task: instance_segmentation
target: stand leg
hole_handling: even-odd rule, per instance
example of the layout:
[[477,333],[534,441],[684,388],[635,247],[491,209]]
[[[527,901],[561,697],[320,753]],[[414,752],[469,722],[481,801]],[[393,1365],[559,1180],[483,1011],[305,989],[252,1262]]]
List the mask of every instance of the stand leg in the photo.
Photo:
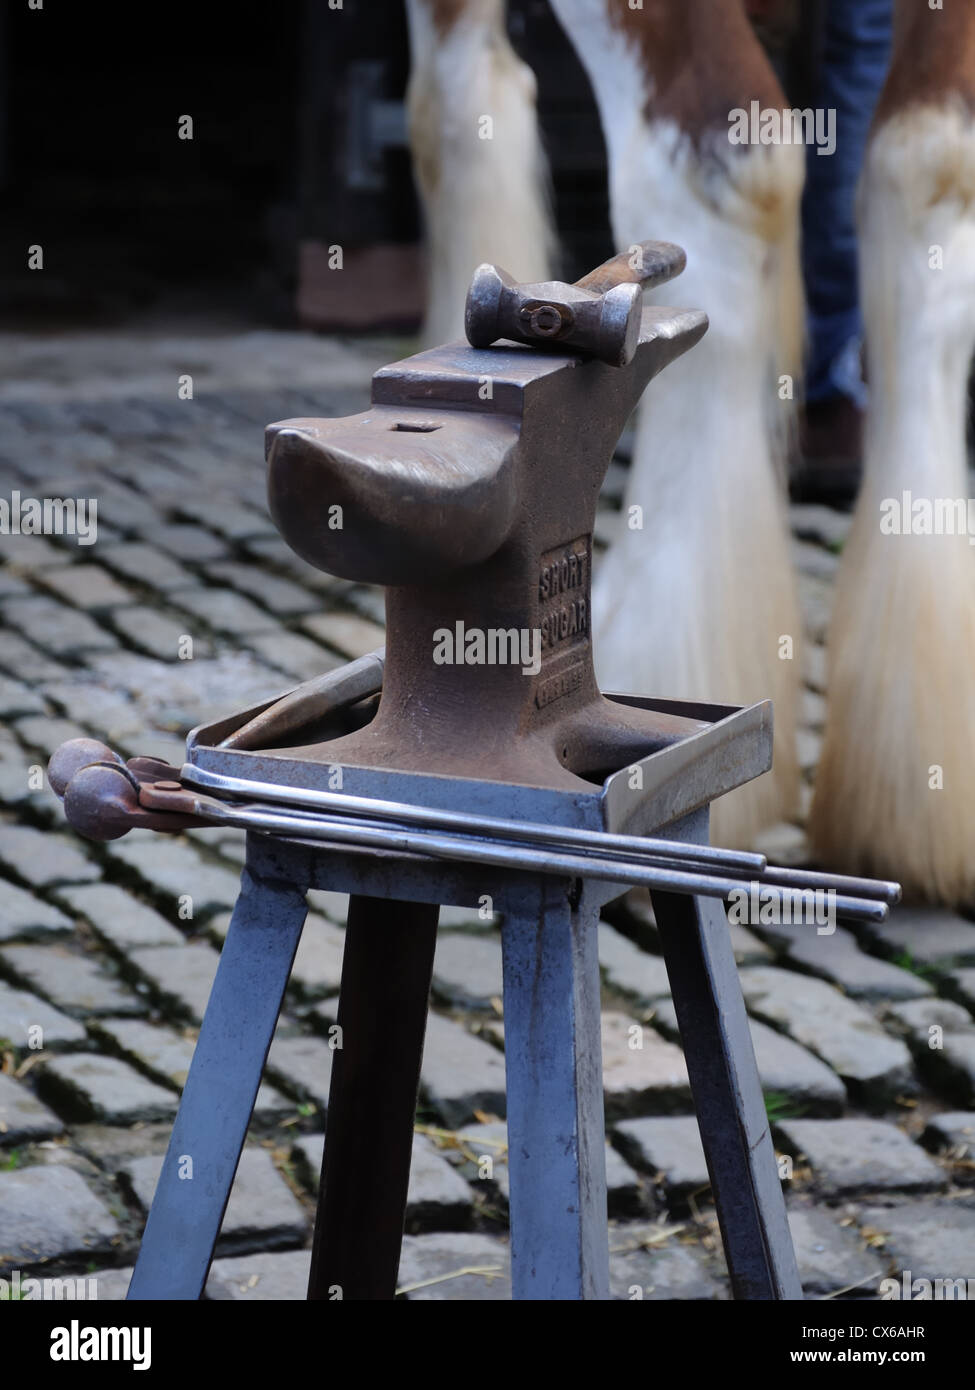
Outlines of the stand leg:
[[507,915],[503,926],[504,998],[513,1298],[553,1301],[609,1298],[607,1211],[601,1053],[597,910],[588,904],[584,893],[577,907],[568,895],[569,884],[554,879],[539,886],[534,907]]
[[[652,891],[651,895],[669,978],[735,1299],[800,1301],[803,1297],[750,1033],[726,919],[720,901]],[[707,842],[706,817],[698,834],[681,837]]]
[[256,866],[243,871],[241,892],[235,907],[149,1216],[128,1294],[128,1300],[196,1300],[202,1294],[306,914],[304,889],[259,875]]
[[434,905],[353,896],[350,901],[338,1016],[342,1046],[335,1051],[329,1098],[322,1176],[308,1296],[312,1300],[386,1300],[394,1298],[406,1208],[415,1115],[439,911]]

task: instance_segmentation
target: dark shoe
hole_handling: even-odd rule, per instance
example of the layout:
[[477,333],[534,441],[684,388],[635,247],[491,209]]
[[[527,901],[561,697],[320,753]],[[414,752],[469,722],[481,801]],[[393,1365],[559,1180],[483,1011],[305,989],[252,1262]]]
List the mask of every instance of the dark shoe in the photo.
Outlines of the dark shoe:
[[820,401],[806,403],[802,414],[799,433],[800,461],[790,482],[790,495],[793,502],[817,502],[842,510],[850,510],[855,500],[862,475],[863,412],[848,396],[839,394]]

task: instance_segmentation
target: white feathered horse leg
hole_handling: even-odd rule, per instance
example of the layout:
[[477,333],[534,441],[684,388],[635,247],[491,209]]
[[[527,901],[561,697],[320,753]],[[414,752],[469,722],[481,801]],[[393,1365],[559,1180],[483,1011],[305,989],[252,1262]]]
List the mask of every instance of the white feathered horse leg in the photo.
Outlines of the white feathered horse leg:
[[548,174],[537,127],[534,73],[517,58],[505,34],[505,0],[407,0],[411,48],[411,73],[407,97],[411,149],[426,222],[430,280],[424,340],[433,344],[463,337],[464,305],[473,270],[483,261],[495,263],[526,283],[550,278],[555,240],[550,210]]
[[970,6],[939,14],[914,0],[899,10],[894,59],[866,155],[860,190],[861,279],[868,359],[869,391],[864,480],[840,572],[829,641],[827,726],[810,821],[819,856],[833,866],[898,878],[913,895],[954,903],[975,900],[975,534],[943,534],[965,528],[970,515],[965,439],[967,383],[975,337],[975,13]]
[[552,0],[593,81],[609,152],[612,218],[619,249],[650,236],[676,241],[687,250],[687,269],[678,281],[657,291],[657,299],[706,309],[711,327],[700,344],[649,389],[642,403],[621,528],[596,576],[593,612],[597,669],[603,689],[742,703],[772,697],[775,711],[775,771],[714,804],[712,825],[717,842],[746,845],[760,828],[794,815],[799,790],[795,738],[801,635],[784,500],[782,454],[790,405],[777,399],[776,383],[799,370],[802,312],[799,260],[799,205],[805,158],[799,146],[735,146],[729,140],[729,112],[758,100],[763,109],[785,105],[781,91],[737,0],[689,0],[632,11],[612,0]]

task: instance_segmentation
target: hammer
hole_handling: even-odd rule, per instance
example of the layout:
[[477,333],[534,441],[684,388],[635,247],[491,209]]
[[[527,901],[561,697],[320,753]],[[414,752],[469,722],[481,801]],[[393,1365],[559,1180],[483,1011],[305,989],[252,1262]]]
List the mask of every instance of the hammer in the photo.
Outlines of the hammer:
[[465,328],[468,341],[474,348],[487,348],[502,338],[536,347],[557,346],[561,351],[574,350],[620,368],[631,363],[639,340],[643,291],[665,282],[680,274],[687,262],[683,249],[673,243],[647,240],[616,255],[571,285],[555,281],[520,285],[502,268],[486,263],[476,268],[466,301]]

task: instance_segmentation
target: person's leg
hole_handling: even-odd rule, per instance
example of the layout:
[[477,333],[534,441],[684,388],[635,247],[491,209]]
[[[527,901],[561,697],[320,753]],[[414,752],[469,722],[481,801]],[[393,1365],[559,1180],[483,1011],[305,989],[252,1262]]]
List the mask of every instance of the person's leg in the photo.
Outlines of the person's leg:
[[839,501],[851,499],[859,479],[860,421],[866,398],[861,369],[862,317],[860,312],[855,219],[855,196],[868,130],[889,63],[893,0],[826,0],[822,60],[813,103],[816,109],[835,114],[835,150],[830,154],[814,144],[808,148],[806,181],[802,213],[803,261],[808,317],[808,356],[805,387],[806,423],[804,445],[808,471],[801,485]]

